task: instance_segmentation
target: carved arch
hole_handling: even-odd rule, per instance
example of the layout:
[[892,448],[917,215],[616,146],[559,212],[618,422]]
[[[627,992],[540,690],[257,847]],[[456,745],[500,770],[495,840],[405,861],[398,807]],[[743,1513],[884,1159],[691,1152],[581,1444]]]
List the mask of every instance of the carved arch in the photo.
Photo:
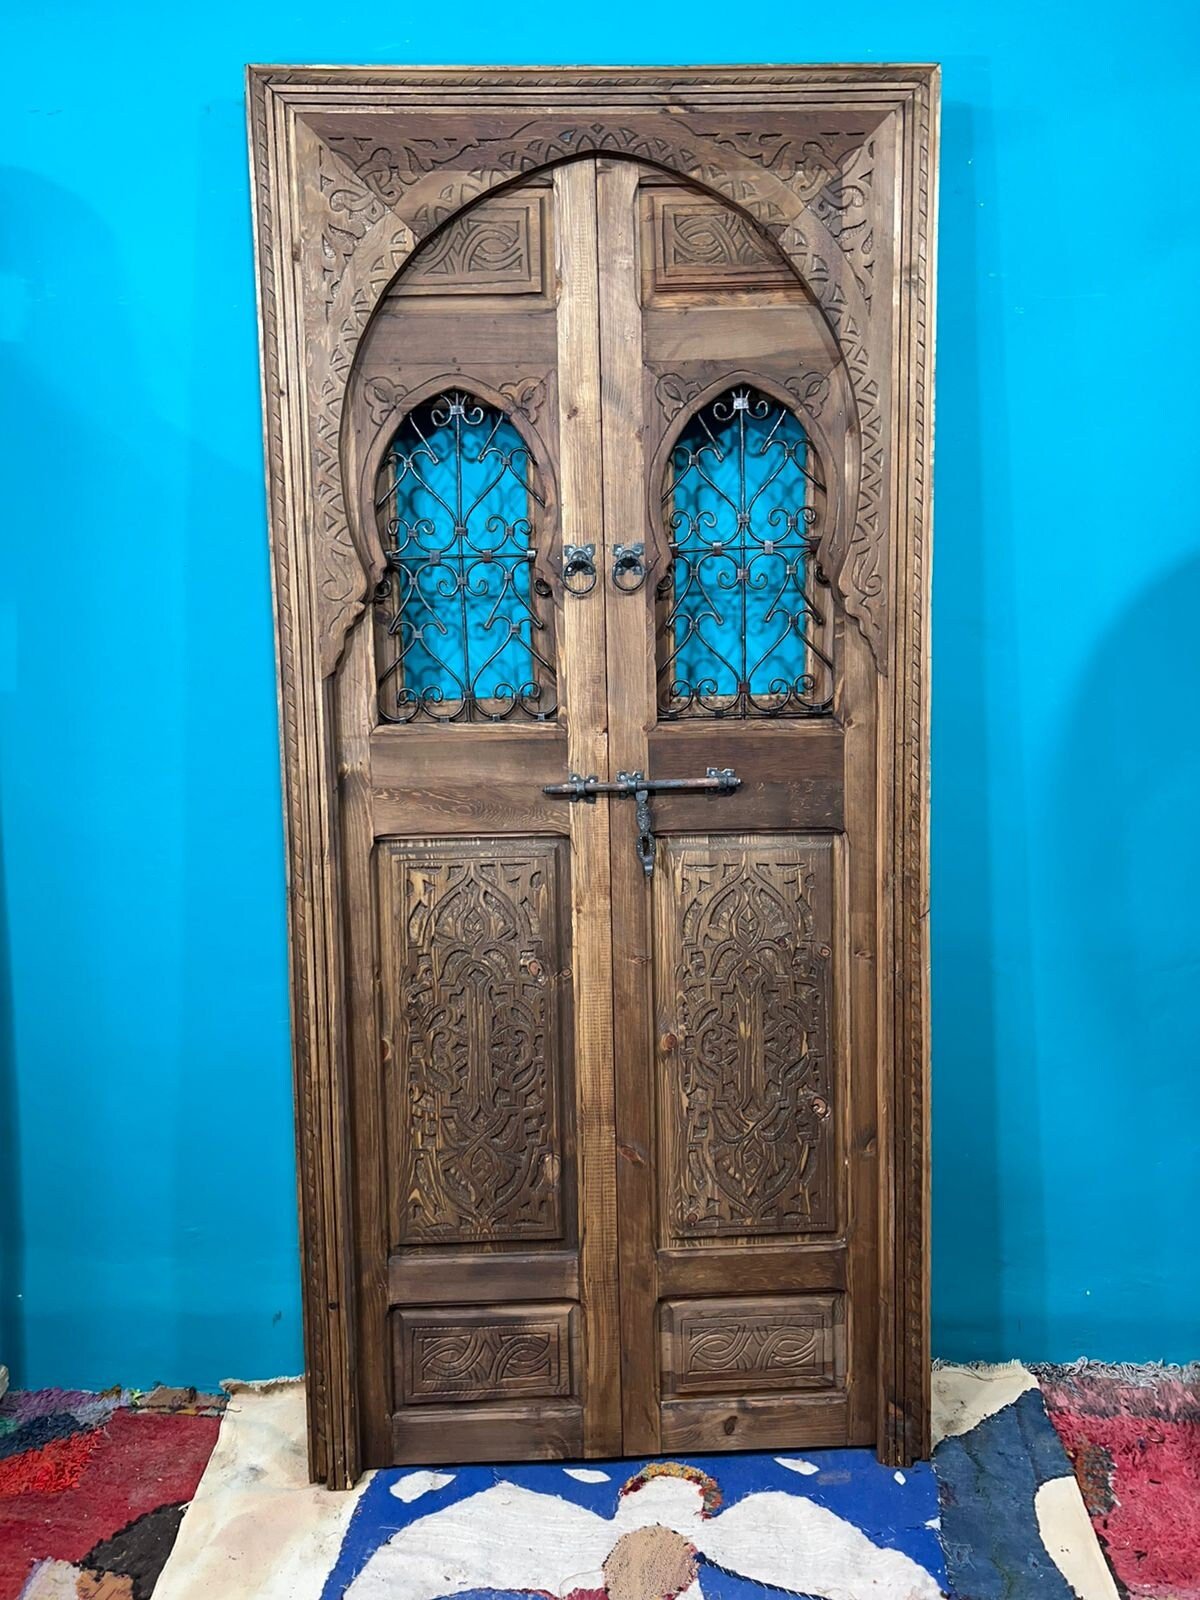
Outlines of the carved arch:
[[[347,214],[363,218],[362,235],[345,243],[348,258],[324,312],[336,332],[329,377],[321,390],[313,476],[322,516],[323,665],[328,674],[337,666],[349,627],[362,611],[369,585],[369,554],[351,532],[342,481],[340,432],[344,411],[344,390],[367,326],[393,281],[416,250],[468,207],[553,166],[603,153],[652,165],[733,206],[775,243],[823,312],[850,377],[863,465],[846,496],[855,509],[842,541],[832,542],[828,558],[831,578],[885,671],[886,587],[882,568],[883,416],[868,334],[869,302],[827,221],[811,207],[838,169],[813,139],[793,154],[790,142],[719,132],[708,138],[678,119],[677,127],[693,141],[597,121],[573,128],[558,119],[536,119],[471,147],[449,137],[428,150],[366,137],[326,130],[313,118],[327,160],[337,164],[342,182],[329,184],[325,204],[339,227]],[[492,159],[447,183],[441,168],[469,152]],[[322,284],[329,250],[327,223],[317,275]],[[334,371],[342,377],[342,395],[328,391]]]

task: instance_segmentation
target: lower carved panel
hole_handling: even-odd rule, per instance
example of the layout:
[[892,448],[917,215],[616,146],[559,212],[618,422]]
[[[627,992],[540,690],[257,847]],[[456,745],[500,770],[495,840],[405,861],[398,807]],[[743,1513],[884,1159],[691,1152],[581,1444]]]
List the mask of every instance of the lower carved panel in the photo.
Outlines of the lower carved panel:
[[840,1295],[807,1295],[746,1299],[742,1298],[668,1301],[661,1306],[663,1392],[667,1397],[722,1393],[737,1394],[836,1388],[844,1382],[844,1344]]
[[793,1236],[831,1230],[836,1226],[835,1163],[836,1129],[832,1013],[832,844],[827,838],[769,836],[668,840],[656,886],[660,980],[659,1098],[665,1214],[672,1238]]
[[571,1395],[571,1306],[551,1306],[535,1308],[456,1308],[416,1312],[402,1310],[396,1313],[396,1359],[398,1371],[398,1397],[405,1404],[564,1397]]

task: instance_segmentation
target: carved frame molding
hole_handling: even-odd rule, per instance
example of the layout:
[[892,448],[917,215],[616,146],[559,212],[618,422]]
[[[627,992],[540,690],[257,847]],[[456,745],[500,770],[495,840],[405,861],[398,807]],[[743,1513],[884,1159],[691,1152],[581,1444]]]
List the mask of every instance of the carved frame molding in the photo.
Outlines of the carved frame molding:
[[[881,749],[893,752],[881,782],[891,894],[881,903],[882,1013],[893,1044],[880,1063],[881,1233],[879,1448],[883,1459],[901,1464],[928,1452],[928,626],[931,511],[933,311],[938,71],[929,65],[518,69],[249,67],[248,92],[268,500],[276,622],[287,847],[292,1010],[311,1475],[338,1487],[355,1481],[360,1464],[356,1393],[345,981],[336,836],[337,786],[331,687],[348,631],[362,610],[377,553],[362,548],[347,518],[341,431],[343,401],[360,338],[384,291],[416,246],[476,199],[540,168],[596,152],[648,161],[732,202],[778,245],[817,298],[840,343],[856,407],[862,469],[846,491],[854,510],[832,574],[880,669]],[[891,239],[873,236],[863,196],[872,180],[893,198]]]

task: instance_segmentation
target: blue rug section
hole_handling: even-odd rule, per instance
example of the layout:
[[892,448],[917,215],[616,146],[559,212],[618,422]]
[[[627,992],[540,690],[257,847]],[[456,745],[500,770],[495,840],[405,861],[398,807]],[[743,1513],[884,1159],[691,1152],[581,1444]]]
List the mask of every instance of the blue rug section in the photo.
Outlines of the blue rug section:
[[[924,1463],[900,1473],[881,1465],[867,1449],[831,1449],[779,1454],[815,1465],[819,1470],[802,1474],[780,1465],[771,1454],[700,1455],[675,1458],[710,1476],[721,1489],[721,1511],[758,1492],[783,1492],[815,1503],[860,1529],[875,1545],[901,1551],[927,1570],[944,1590],[947,1574],[937,1531],[938,1491],[932,1468]],[[339,1600],[376,1551],[401,1529],[502,1482],[560,1498],[610,1520],[615,1514],[623,1487],[648,1464],[645,1459],[586,1462],[586,1469],[608,1473],[608,1482],[581,1482],[571,1477],[560,1462],[440,1468],[452,1481],[407,1503],[392,1493],[392,1486],[415,1469],[386,1469],[375,1474],[359,1501],[321,1600]],[[700,1586],[706,1600],[768,1600],[771,1595],[794,1597],[796,1592],[776,1589],[701,1561]],[[488,1590],[461,1594],[460,1600],[516,1600],[504,1591]]]
[[952,1593],[960,1600],[1075,1600],[1073,1592],[1048,1554],[1039,1533],[1034,1504],[1035,1493],[1046,1480],[1071,1475],[1071,1467],[1058,1436],[1047,1415],[1040,1390],[1027,1391],[963,1435],[943,1440],[934,1454],[940,1496],[942,1541]]

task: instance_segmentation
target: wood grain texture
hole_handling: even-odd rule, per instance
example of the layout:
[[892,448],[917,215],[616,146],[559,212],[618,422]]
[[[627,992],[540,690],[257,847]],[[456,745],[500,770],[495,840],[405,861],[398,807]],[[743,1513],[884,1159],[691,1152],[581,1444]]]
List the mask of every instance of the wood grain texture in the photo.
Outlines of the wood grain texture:
[[[383,389],[346,411],[347,385],[374,312],[416,247],[493,190],[560,162],[553,184],[571,218],[566,249],[550,224],[558,270],[587,257],[588,227],[579,216],[584,155],[647,162],[698,192],[733,204],[797,271],[820,318],[790,379],[815,428],[832,427],[846,510],[831,529],[824,557],[864,657],[848,641],[842,654],[860,700],[846,723],[844,814],[833,813],[833,790],[778,789],[777,827],[874,828],[872,850],[842,852],[848,912],[834,937],[845,950],[844,1048],[855,1064],[845,1126],[853,1158],[847,1218],[860,1234],[878,1230],[877,1271],[851,1259],[850,1387],[837,1424],[899,1463],[928,1446],[927,877],[926,799],[933,257],[938,86],[936,68],[819,66],[803,68],[585,69],[251,68],[249,89],[266,460],[280,682],[311,1471],[332,1484],[351,1482],[367,1452],[377,1460],[386,1416],[360,1421],[360,1407],[379,1407],[385,1268],[361,1204],[382,1149],[349,1090],[368,1044],[373,962],[348,977],[363,896],[365,831],[378,826],[362,726],[353,712],[354,627],[382,562],[377,539],[358,502],[372,444],[404,398]],[[598,1265],[614,1248],[611,988],[584,1032],[587,1119],[580,1119],[582,1191],[594,1254],[583,1264],[584,1318],[599,1317],[600,1342],[587,1333],[585,1396],[606,1390],[607,1419],[591,1431],[588,1448],[618,1449],[607,1363],[616,1361],[615,1292]],[[481,385],[509,386],[522,423],[556,438],[558,355],[522,367],[508,358],[493,312],[505,285],[492,282],[458,348],[439,353],[436,334],[409,342],[425,368],[404,373],[405,345],[363,378],[412,391],[494,352]],[[714,1422],[698,1398],[664,1410],[663,1448],[703,1448],[702,1441],[765,1442],[790,1425],[789,1444],[833,1424],[833,1411],[775,1410],[762,1398]],[[579,770],[607,771],[605,691],[582,662],[604,652],[601,610],[573,617],[581,707],[563,722]],[[506,1422],[462,1419],[436,1436],[440,1406],[424,1405],[419,1437],[402,1418],[390,1423],[392,1448],[505,1454]],[[589,901],[573,907],[577,938],[607,913],[608,813],[568,819],[589,876]],[[672,333],[675,355],[650,376],[635,410],[668,426],[654,383],[670,375],[667,409],[714,378],[695,345]],[[552,339],[599,316],[599,291],[546,307],[550,278],[506,298],[531,309],[529,351],[548,351],[536,317],[549,315]],[[511,1417],[531,1451],[583,1449],[581,1409],[571,1401],[558,1412]],[[598,357],[562,403],[564,452],[600,422]],[[616,468],[564,463],[579,533],[592,523]],[[404,832],[404,783],[385,785],[388,831]],[[520,833],[516,792],[510,788],[495,833]],[[878,1300],[878,1361],[863,1371]],[[770,359],[768,335],[752,334],[755,367]],[[586,970],[604,992],[606,952]],[[828,822],[787,820],[822,805]],[[437,809],[438,774],[428,773],[429,810]],[[679,815],[667,824],[685,832],[704,825]],[[436,306],[439,296],[411,295],[408,306]]]
[[[605,806],[571,806],[573,945],[577,978],[576,1064],[581,1216],[580,1284],[584,1316],[584,1449],[587,1454],[619,1454],[621,1434],[619,1386],[612,1381],[619,1364],[616,1189],[614,1162],[614,1040],[609,811]],[[595,168],[590,162],[556,168],[554,179],[560,343],[562,544],[598,543],[603,486],[600,451],[601,401],[598,303],[599,281]],[[583,773],[604,772],[609,761],[605,613],[603,606],[564,597],[562,624],[562,694],[567,724],[569,770]]]

